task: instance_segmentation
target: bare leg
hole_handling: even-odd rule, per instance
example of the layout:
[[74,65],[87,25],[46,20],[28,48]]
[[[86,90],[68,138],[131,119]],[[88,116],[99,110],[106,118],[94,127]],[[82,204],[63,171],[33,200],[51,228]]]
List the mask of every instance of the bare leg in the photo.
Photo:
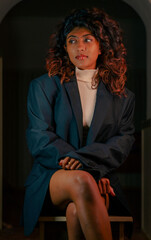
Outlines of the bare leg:
[[59,206],[66,207],[68,203],[72,201],[76,205],[77,214],[81,227],[83,233],[86,239],[87,240],[111,240],[112,238],[111,229],[108,214],[105,206],[104,201],[99,192],[98,186],[92,176],[88,173],[84,171],[78,170],[58,170],[52,177],[50,181],[50,195],[53,203]]
[[85,240],[81,227],[78,217],[76,207],[74,203],[72,202],[68,204],[66,211],[67,226],[68,232],[68,239],[71,240]]

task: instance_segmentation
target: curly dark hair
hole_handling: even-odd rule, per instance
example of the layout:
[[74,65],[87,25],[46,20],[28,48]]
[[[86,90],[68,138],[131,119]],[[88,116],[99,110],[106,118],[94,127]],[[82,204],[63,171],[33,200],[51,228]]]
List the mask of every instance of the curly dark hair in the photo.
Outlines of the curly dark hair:
[[110,92],[120,96],[125,94],[125,87],[127,66],[125,56],[126,58],[126,51],[125,47],[123,43],[122,31],[120,28],[118,23],[113,19],[104,11],[100,9],[96,8],[85,8],[87,9],[74,10],[69,16],[65,18],[64,22],[61,24],[57,33],[51,35],[50,40],[51,48],[50,48],[46,58],[46,66],[49,76],[59,75],[61,79],[61,83],[64,81],[69,81],[75,73],[75,66],[72,64],[64,47],[66,43],[66,38],[69,33],[76,27],[84,27],[90,30],[92,34],[100,44],[101,54],[97,59],[97,63],[98,73],[96,77],[96,86],[99,84],[100,78],[108,88]]

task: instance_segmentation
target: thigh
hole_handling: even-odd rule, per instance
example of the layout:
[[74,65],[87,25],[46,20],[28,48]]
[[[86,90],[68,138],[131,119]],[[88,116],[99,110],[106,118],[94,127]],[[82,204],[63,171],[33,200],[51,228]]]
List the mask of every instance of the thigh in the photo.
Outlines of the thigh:
[[98,189],[97,185],[94,179],[89,173],[82,170],[65,170],[61,169],[63,170],[58,170],[58,171],[54,173],[50,180],[49,189],[51,200],[54,205],[58,205],[63,207],[67,206],[68,203],[75,200],[75,199],[79,197],[80,193],[80,191],[82,191],[82,182],[80,187],[80,183],[81,179],[85,179],[92,185],[93,185],[94,190],[96,188]]

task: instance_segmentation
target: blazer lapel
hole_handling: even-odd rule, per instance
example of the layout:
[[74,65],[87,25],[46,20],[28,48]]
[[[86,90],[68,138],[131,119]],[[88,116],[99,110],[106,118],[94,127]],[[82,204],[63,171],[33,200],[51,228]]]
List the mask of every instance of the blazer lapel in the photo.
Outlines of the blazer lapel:
[[108,114],[110,103],[112,96],[106,88],[103,82],[101,81],[98,87],[98,91],[97,92],[95,108],[94,113],[90,127],[87,139],[87,144],[90,144],[94,142],[97,135],[100,130],[102,125],[105,120],[107,114]]
[[65,87],[70,100],[72,108],[76,121],[78,129],[80,142],[80,146],[82,143],[83,127],[83,117],[81,103],[78,87],[75,75],[69,82],[64,83],[64,85]]

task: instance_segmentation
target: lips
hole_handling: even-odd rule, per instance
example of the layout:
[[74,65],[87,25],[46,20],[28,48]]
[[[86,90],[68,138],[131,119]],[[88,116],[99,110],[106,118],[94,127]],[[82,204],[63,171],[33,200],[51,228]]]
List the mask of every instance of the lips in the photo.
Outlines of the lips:
[[84,58],[88,58],[89,57],[83,54],[79,54],[81,55],[77,55],[76,58],[76,59],[81,60],[86,59]]

